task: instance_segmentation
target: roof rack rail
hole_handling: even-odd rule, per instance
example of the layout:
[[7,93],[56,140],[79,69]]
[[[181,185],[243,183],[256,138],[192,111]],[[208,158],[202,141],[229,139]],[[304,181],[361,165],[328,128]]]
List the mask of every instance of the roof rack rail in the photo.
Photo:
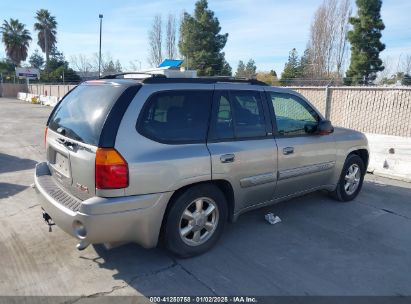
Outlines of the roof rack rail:
[[268,86],[268,84],[264,82],[255,79],[241,78],[230,77],[220,76],[214,77],[208,77],[186,78],[178,78],[156,77],[146,78],[142,80],[142,83],[148,84],[171,83],[201,83],[210,84],[222,82],[237,83],[242,83],[246,84],[255,85]]
[[[156,78],[166,78],[166,76],[162,74],[158,74],[145,72],[125,72],[123,73],[119,73],[106,75],[99,78],[100,79],[115,79],[121,77],[119,76],[123,76],[124,79],[124,75],[147,75],[147,77]],[[137,78],[140,79],[145,79],[143,78]],[[130,79],[134,79],[132,78],[127,78]]]

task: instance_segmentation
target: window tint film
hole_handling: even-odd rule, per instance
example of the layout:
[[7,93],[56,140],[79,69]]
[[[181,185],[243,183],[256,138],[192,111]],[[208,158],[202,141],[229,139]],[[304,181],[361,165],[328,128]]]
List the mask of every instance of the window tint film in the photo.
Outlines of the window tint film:
[[298,97],[293,95],[270,92],[271,98],[275,113],[275,118],[277,126],[277,130],[280,135],[290,136],[293,135],[305,135],[314,133],[317,129],[317,126],[320,119],[318,115],[305,101]]
[[58,106],[50,118],[48,127],[55,132],[59,127],[64,128],[65,136],[78,141],[93,145],[98,145],[100,135],[106,118],[112,107],[126,88],[123,86],[116,86],[109,84],[92,85],[84,84],[77,87],[65,97],[63,101]]
[[227,96],[223,93],[216,93],[216,110],[214,116],[212,120],[212,126],[210,130],[210,138],[215,139],[230,139],[234,138],[234,132],[232,114],[230,103]]
[[266,135],[265,123],[260,93],[255,91],[232,91],[230,95],[234,121],[235,134],[236,138],[258,137]]
[[148,105],[143,110],[139,125],[139,132],[147,137],[157,141],[169,143],[205,142],[211,105],[212,91],[169,91],[156,94],[149,98]]

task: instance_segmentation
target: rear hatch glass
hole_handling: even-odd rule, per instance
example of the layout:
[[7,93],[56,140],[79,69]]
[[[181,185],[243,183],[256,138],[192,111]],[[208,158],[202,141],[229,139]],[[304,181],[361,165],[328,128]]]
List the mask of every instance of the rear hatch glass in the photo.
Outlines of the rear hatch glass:
[[95,155],[105,121],[114,105],[127,87],[123,85],[115,85],[103,82],[96,81],[96,84],[82,84],[69,93],[57,107],[50,117],[48,126],[49,130],[46,143],[47,157],[50,170],[54,179],[64,188],[73,195],[83,200],[95,196]]
[[126,87],[118,85],[114,85],[102,83],[97,85],[84,84],[80,85],[67,95],[54,112],[50,118],[48,128],[58,133],[58,129],[63,130],[62,135],[81,142],[92,145],[97,146],[98,144],[102,128],[106,118],[110,110],[120,95],[122,94]]

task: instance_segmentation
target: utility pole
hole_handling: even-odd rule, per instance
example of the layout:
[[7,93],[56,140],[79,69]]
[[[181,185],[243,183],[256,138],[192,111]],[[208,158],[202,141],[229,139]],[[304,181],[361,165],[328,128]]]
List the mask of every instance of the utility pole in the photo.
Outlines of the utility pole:
[[101,50],[102,34],[102,24],[103,14],[99,14],[100,24],[100,32],[99,49],[99,68],[98,73],[99,73],[98,75],[100,79],[101,76]]

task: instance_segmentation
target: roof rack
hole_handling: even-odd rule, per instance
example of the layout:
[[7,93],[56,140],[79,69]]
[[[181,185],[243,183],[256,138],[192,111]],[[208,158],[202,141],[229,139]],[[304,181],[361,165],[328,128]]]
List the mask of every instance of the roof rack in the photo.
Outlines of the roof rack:
[[[120,76],[123,76],[124,79],[124,75],[147,75],[146,78],[142,77],[137,79],[147,79],[147,78],[148,77],[155,78],[166,78],[166,76],[162,74],[158,74],[145,72],[126,72],[122,73],[119,73],[106,75],[99,78],[100,79],[113,79],[120,78]],[[127,78],[130,79],[134,79],[132,78]]]
[[105,75],[99,79],[108,79],[125,78],[124,75],[141,75],[144,77],[127,77],[127,79],[135,79],[141,81],[142,83],[149,84],[172,83],[194,83],[211,84],[224,82],[227,83],[241,83],[253,85],[258,85],[265,86],[269,85],[264,82],[255,79],[245,78],[240,78],[224,76],[215,76],[187,78],[188,77],[168,77],[163,74],[142,71],[138,72],[127,72],[115,74]]
[[268,84],[264,82],[254,79],[243,78],[227,77],[215,76],[217,77],[208,77],[186,78],[178,78],[156,77],[146,78],[142,80],[142,83],[148,84],[171,83],[197,83],[210,84],[223,82],[234,83],[242,83],[246,84],[255,85],[267,86]]

